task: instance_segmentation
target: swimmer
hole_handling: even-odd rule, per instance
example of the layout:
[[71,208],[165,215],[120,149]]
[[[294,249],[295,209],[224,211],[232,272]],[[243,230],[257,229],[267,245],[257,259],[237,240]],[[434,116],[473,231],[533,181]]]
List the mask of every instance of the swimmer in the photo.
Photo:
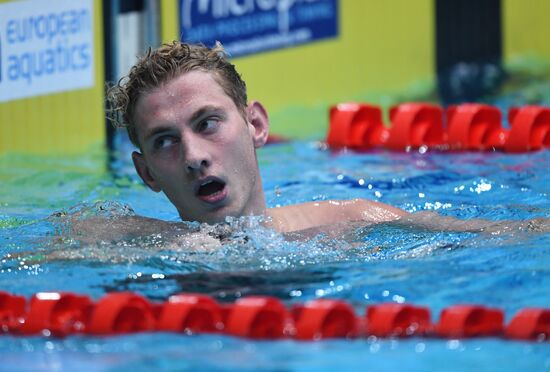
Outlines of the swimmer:
[[[132,158],[137,172],[145,184],[155,192],[163,192],[176,208],[182,221],[196,221],[209,224],[223,223],[227,217],[265,216],[265,225],[281,233],[295,233],[301,231],[317,231],[347,222],[358,221],[368,224],[392,222],[429,229],[449,231],[500,231],[503,227],[499,223],[482,220],[463,221],[426,212],[412,214],[384,203],[360,199],[313,202],[268,209],[266,203],[256,153],[266,142],[269,130],[268,112],[259,101],[248,101],[245,83],[233,65],[228,61],[221,45],[211,48],[176,41],[148,51],[119,83],[109,90],[108,97],[115,124],[126,129],[130,139],[138,150],[133,152]],[[138,232],[146,226],[155,226],[150,219],[133,218],[132,224],[125,224],[125,229],[131,228]],[[518,222],[518,229],[524,226],[546,231],[550,230],[548,219],[528,223]]]

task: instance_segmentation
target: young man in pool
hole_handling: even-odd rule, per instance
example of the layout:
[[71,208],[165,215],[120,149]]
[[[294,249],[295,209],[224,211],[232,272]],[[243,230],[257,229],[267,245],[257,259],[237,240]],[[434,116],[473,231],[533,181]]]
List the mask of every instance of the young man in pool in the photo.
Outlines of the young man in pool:
[[[227,216],[265,216],[266,225],[282,233],[316,229],[348,221],[359,221],[366,223],[397,221],[433,229],[464,230],[481,229],[491,224],[487,221],[461,221],[450,218],[433,218],[435,214],[425,213],[410,214],[402,210],[382,203],[363,200],[313,202],[270,209],[266,207],[256,154],[256,150],[266,143],[269,127],[268,114],[259,101],[248,101],[245,84],[233,65],[228,62],[221,46],[211,49],[203,46],[174,42],[151,51],[139,60],[124,79],[109,92],[110,101],[118,118],[117,123],[127,129],[130,139],[139,148],[132,155],[136,170],[147,186],[156,192],[163,192],[174,205],[183,221],[197,221],[212,224],[224,222]],[[137,219],[130,228],[138,228]],[[144,224],[150,224],[150,220],[144,220]]]
[[205,222],[211,224],[223,222],[227,216],[265,215],[268,225],[281,232],[296,231],[351,220],[364,220],[370,222],[390,221],[405,216],[405,212],[391,206],[364,200],[315,202],[272,209],[267,209],[255,151],[266,143],[269,127],[268,114],[260,102],[247,100],[246,86],[234,66],[227,61],[220,45],[212,49],[202,46],[174,42],[147,53],[131,70],[126,80],[111,90],[111,101],[120,114],[121,124],[127,128],[130,139],[140,149],[132,154],[133,162],[140,177],[155,192],[163,192],[177,209],[182,220]]

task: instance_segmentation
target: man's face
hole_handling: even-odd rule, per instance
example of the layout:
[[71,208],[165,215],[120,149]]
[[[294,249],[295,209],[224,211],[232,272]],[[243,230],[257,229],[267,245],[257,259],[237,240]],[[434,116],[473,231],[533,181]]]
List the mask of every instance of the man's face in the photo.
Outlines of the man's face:
[[226,216],[257,215],[263,213],[265,208],[264,196],[254,148],[262,146],[267,138],[268,126],[267,114],[259,102],[250,103],[244,115],[238,110],[232,99],[227,95],[211,73],[197,70],[185,73],[141,96],[137,101],[134,120],[142,153],[134,152],[133,159],[138,173],[148,186],[155,191],[163,191],[175,206],[183,220],[213,223],[223,221]]

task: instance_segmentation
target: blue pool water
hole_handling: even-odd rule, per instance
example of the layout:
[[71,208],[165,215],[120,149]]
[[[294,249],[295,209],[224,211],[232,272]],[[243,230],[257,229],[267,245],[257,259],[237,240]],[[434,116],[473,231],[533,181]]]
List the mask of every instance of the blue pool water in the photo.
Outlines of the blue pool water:
[[[63,290],[85,293],[97,299],[110,290],[132,290],[157,301],[179,292],[203,292],[223,302],[251,294],[275,295],[288,305],[321,297],[348,300],[362,315],[367,305],[390,301],[412,303],[430,307],[434,321],[444,307],[459,303],[479,303],[504,309],[507,323],[517,310],[526,307],[550,307],[550,234],[515,231],[499,235],[458,232],[434,232],[391,225],[355,226],[342,236],[318,235],[307,241],[289,241],[246,220],[242,240],[237,236],[217,250],[196,252],[168,245],[158,235],[127,241],[81,244],[64,234],[69,227],[63,217],[51,216],[55,212],[112,215],[132,213],[177,221],[175,209],[160,195],[147,190],[138,180],[128,155],[129,144],[119,138],[118,150],[110,159],[101,149],[84,156],[57,158],[10,155],[0,157],[0,289],[29,297],[38,291]],[[0,370],[135,370],[159,368],[171,370],[328,370],[336,368],[351,370],[460,370],[517,371],[550,369],[549,343],[519,342],[488,338],[466,340],[412,339],[386,339],[332,340],[319,342],[253,341],[218,335],[189,336],[159,333],[108,337],[69,337],[65,339],[0,336]],[[499,153],[449,153],[331,152],[314,142],[294,142],[262,148],[259,157],[269,207],[315,200],[363,198],[379,200],[412,212],[428,210],[462,219],[515,220],[550,216],[550,151],[515,155]]]

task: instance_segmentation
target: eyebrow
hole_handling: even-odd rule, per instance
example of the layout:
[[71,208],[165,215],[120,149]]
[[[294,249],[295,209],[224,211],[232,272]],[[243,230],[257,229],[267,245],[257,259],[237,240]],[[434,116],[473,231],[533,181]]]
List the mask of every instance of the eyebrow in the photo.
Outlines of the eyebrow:
[[144,141],[147,141],[153,137],[160,133],[168,132],[174,129],[172,128],[174,127],[167,125],[162,125],[152,129],[145,133],[144,137]]
[[[212,105],[207,105],[202,107],[193,113],[189,120],[190,123],[193,123],[201,119],[209,114],[213,112],[217,112],[223,114],[224,110],[220,107]],[[144,140],[146,141],[160,133],[167,132],[173,130],[173,126],[169,125],[160,125],[146,132],[144,136]]]
[[213,105],[207,105],[202,107],[193,114],[190,119],[190,122],[194,122],[199,120],[200,119],[201,119],[208,114],[213,113],[211,112],[223,113],[224,111],[221,107]]

